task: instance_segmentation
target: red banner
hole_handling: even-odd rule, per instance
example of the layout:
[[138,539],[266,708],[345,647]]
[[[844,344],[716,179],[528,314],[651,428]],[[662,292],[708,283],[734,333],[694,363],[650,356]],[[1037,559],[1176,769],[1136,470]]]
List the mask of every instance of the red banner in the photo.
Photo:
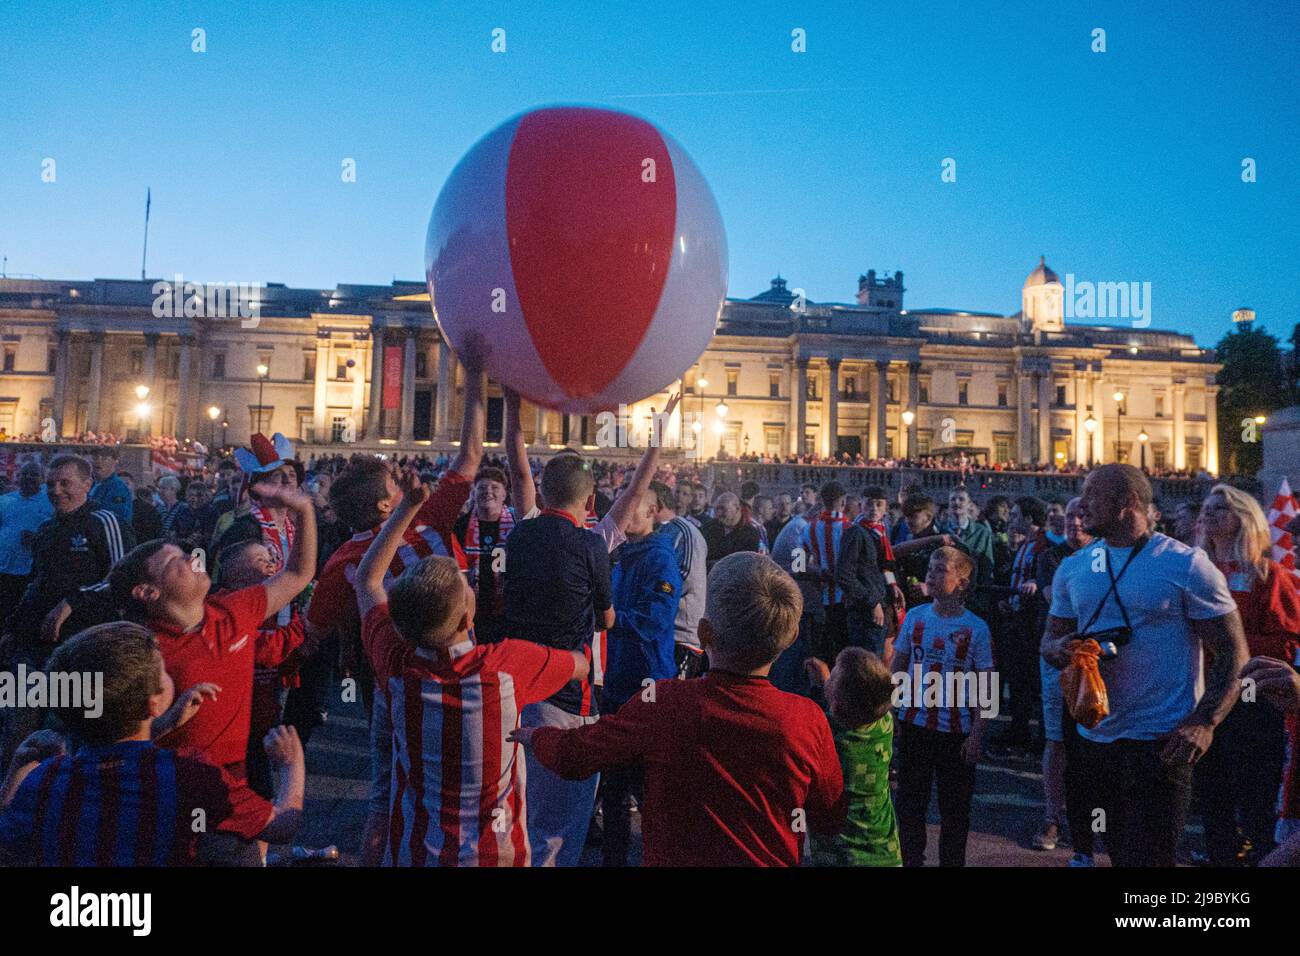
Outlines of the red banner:
[[400,407],[401,401],[401,383],[403,367],[403,350],[401,346],[387,346],[384,350],[384,366],[383,389],[381,409],[396,409]]

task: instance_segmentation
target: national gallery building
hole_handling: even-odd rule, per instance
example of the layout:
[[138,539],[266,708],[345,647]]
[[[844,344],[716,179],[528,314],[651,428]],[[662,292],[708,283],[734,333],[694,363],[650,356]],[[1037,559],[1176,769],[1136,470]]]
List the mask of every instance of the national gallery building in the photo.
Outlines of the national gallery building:
[[[868,459],[924,456],[964,447],[992,462],[1031,464],[1145,460],[1148,468],[1218,471],[1214,355],[1183,333],[1125,326],[1066,323],[1065,285],[1042,261],[1025,280],[1016,314],[905,308],[903,273],[860,275],[854,303],[814,303],[779,277],[754,298],[727,298],[709,349],[679,383],[687,395],[664,441],[698,447],[703,454],[861,454]],[[0,279],[0,428],[6,436],[38,435],[47,419],[61,436],[110,433],[132,442],[163,434],[212,444],[245,443],[251,431],[278,432],[311,446],[444,448],[459,432],[461,371],[434,322],[424,284],[342,285],[330,290],[255,287],[257,319],[244,318],[202,289],[169,297],[162,310],[157,281]],[[598,444],[598,421],[524,405],[524,428],[535,447]],[[666,392],[629,408],[626,426],[632,442],[645,441],[651,408],[663,408]],[[503,419],[500,390],[489,383],[488,438],[499,438]],[[599,455],[617,456],[602,440]]]

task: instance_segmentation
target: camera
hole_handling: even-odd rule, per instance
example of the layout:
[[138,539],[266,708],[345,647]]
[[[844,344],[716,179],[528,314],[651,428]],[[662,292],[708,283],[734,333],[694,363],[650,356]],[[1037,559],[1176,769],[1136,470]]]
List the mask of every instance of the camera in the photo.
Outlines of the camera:
[[1125,626],[1120,626],[1077,636],[1081,639],[1090,639],[1097,642],[1101,650],[1100,659],[1107,660],[1114,658],[1117,654],[1119,648],[1129,644],[1133,635],[1132,628]]

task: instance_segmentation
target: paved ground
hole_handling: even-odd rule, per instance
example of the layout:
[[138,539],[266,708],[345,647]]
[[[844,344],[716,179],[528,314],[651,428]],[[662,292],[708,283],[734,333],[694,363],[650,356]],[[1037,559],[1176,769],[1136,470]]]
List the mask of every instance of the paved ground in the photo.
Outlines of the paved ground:
[[[366,725],[361,705],[344,705],[312,736],[307,755],[308,772],[306,822],[299,840],[309,846],[337,845],[343,853],[344,865],[354,865],[364,818],[369,766]],[[972,830],[968,846],[968,866],[1065,866],[1072,851],[1065,845],[1051,852],[1036,851],[1029,845],[1042,820],[1042,787],[1037,758],[995,755],[979,766],[972,816]],[[935,862],[937,850],[937,801],[931,800],[929,862]],[[599,865],[599,850],[589,846],[582,861],[587,865]],[[1189,836],[1194,840],[1199,836],[1199,826],[1189,827]],[[639,838],[635,848],[635,859],[639,862]]]

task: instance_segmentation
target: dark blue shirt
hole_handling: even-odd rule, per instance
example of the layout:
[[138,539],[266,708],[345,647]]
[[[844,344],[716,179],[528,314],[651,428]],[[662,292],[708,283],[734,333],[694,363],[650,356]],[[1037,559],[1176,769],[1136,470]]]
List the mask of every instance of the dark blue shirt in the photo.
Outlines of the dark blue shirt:
[[[535,518],[518,523],[506,541],[502,634],[507,637],[527,640],[549,647],[573,651],[589,651],[597,626],[597,618],[612,606],[610,564],[606,544],[598,534],[576,524],[570,515],[548,510]],[[590,715],[599,711],[589,681],[573,681],[548,701],[570,714]]]

